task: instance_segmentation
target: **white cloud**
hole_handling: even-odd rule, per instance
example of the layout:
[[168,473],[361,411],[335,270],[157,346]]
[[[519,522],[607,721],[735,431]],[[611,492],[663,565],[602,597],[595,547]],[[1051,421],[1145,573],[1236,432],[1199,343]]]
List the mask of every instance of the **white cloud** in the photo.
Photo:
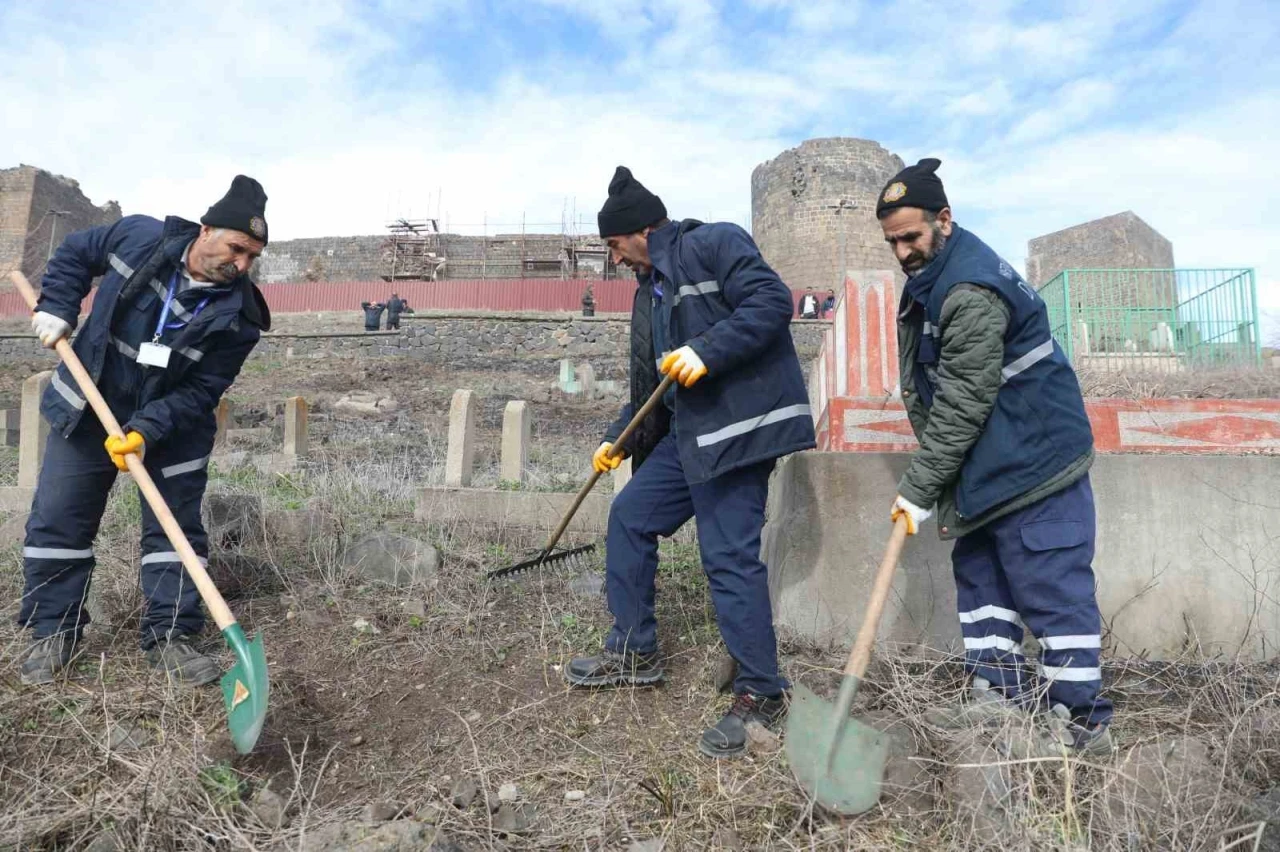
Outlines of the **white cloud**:
[[[241,170],[264,181],[274,238],[378,232],[390,216],[441,212],[460,230],[553,226],[575,211],[589,231],[614,166],[624,162],[678,214],[749,223],[751,170],[821,127],[833,133],[876,137],[908,161],[936,153],[960,216],[1017,263],[1030,237],[1129,208],[1173,240],[1180,265],[1257,265],[1264,303],[1280,311],[1280,248],[1268,230],[1280,203],[1272,146],[1280,127],[1277,91],[1257,88],[1278,69],[1264,52],[1251,53],[1255,76],[1245,83],[1202,84],[1207,67],[1241,61],[1238,35],[1219,19],[1206,56],[1193,49],[1198,8],[1162,36],[1180,6],[1164,0],[1123,4],[1070,0],[1064,6],[976,0],[902,0],[888,19],[846,3],[751,0],[748,13],[770,12],[782,25],[744,35],[742,6],[669,0],[629,6],[586,0],[497,3],[319,0],[302,14],[285,4],[224,0],[217,15],[174,15],[171,4],[135,3],[127,19],[104,7],[75,6],[75,13],[35,3],[0,7],[0,26],[10,44],[0,71],[0,166],[29,162],[77,178],[93,200],[119,199],[127,211],[198,216]],[[536,43],[550,19],[582,26],[580,47],[569,40],[532,63],[492,58],[514,43]],[[1260,33],[1276,32],[1276,13],[1255,0],[1226,0]],[[462,80],[448,50],[463,38],[489,59]],[[1159,98],[1165,86],[1199,94],[1199,102]]]

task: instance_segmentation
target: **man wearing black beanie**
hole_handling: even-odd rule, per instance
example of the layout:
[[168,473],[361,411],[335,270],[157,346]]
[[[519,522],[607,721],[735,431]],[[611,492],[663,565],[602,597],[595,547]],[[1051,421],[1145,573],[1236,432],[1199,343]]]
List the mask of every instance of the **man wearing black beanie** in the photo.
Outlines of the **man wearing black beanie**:
[[[954,220],[938,171],[940,161],[931,157],[901,171],[883,188],[876,208],[883,232],[907,276],[898,322],[901,395],[920,445],[900,483],[890,518],[905,517],[911,535],[937,511],[941,538],[957,540],[952,556],[966,664],[973,680],[966,703],[930,709],[925,719],[944,729],[1020,719],[1023,713],[1046,710],[1038,727],[1015,723],[1011,751],[1021,758],[1060,757],[1066,752],[1109,755],[1112,704],[1100,695],[1100,619],[1091,564],[1095,537],[1095,509],[1088,473],[1093,457],[1092,435],[1076,374],[1051,334],[1046,305],[1008,263]],[[1023,681],[1023,624],[1038,638],[1046,707],[1041,707]]]
[[[27,527],[23,552],[26,587],[18,620],[33,631],[35,641],[20,668],[23,683],[49,683],[70,663],[89,617],[82,605],[95,562],[92,546],[111,487],[128,454],[140,456],[196,553],[204,560],[209,552],[200,510],[216,428],[215,406],[270,323],[268,305],[246,273],[267,242],[266,195],[257,181],[240,174],[198,224],[172,216],[163,221],[140,215],[68,235],[46,266],[32,327],[49,349],[75,327],[93,279],[102,276],[89,315],[72,345],[126,433],[122,439],[107,437],[64,365],[57,367],[40,409],[51,428]],[[141,645],[149,662],[179,685],[206,684],[220,677],[216,662],[192,646],[205,620],[196,589],[156,519],[143,500],[140,573],[146,605],[141,617]]]
[[[719,723],[702,733],[699,750],[713,757],[733,757],[745,751],[747,722],[777,726],[785,714],[787,681],[779,673],[766,567],[758,557],[769,475],[778,457],[815,446],[813,421],[804,380],[789,330],[792,308],[791,292],[762,258],[750,236],[735,224],[669,220],[662,201],[619,165],[597,221],[615,262],[635,270],[638,282],[631,322],[630,400],[592,458],[596,471],[612,470],[629,454],[635,475],[611,505],[608,527],[606,587],[614,624],[600,656],[574,659],[564,671],[569,684],[584,687],[654,684],[665,678],[653,612],[659,536],[668,536],[696,516],[701,551],[722,636],[738,666],[733,706]],[[613,447],[628,421],[658,386],[661,373],[676,380],[670,391],[623,447]]]

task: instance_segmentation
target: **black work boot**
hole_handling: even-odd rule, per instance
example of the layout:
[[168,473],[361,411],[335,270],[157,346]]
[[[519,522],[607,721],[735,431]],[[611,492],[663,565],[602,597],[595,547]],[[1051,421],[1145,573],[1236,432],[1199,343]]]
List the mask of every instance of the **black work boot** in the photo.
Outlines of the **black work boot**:
[[162,639],[154,646],[145,652],[146,659],[154,669],[164,671],[176,686],[201,686],[217,680],[221,674],[219,667],[212,658],[197,651],[186,636],[177,636],[168,640]]
[[744,753],[746,749],[747,737],[746,727],[748,723],[757,722],[768,729],[775,729],[786,715],[787,697],[785,692],[773,697],[767,697],[745,693],[737,695],[729,711],[716,725],[704,731],[699,742],[699,748],[702,753],[715,758],[735,757]]
[[593,687],[619,685],[639,686],[656,684],[664,679],[664,671],[658,651],[642,654],[631,652],[619,653],[605,649],[599,656],[573,659],[565,669],[565,679],[570,685],[578,687]]
[[36,640],[22,664],[20,671],[20,682],[29,685],[46,684],[55,680],[58,673],[68,666],[74,654],[77,638],[72,633],[62,632]]

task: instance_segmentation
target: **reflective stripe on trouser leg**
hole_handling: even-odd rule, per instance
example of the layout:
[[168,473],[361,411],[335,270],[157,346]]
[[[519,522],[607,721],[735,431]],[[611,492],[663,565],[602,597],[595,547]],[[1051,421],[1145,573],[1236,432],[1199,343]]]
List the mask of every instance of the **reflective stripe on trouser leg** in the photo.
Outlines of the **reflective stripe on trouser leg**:
[[625,489],[615,496],[609,514],[606,553],[606,594],[614,622],[605,644],[610,651],[648,653],[657,649],[657,623],[654,615],[656,570],[658,563],[658,535],[670,536],[693,515],[693,505],[680,463],[674,433],[663,438],[637,470]]
[[788,684],[779,676],[775,632],[772,617],[767,568],[760,558],[760,542],[770,473],[774,466],[773,460],[730,471],[707,482],[690,486],[697,521],[698,537],[704,570],[707,574],[718,625],[727,650],[739,664],[739,672],[734,684],[735,693],[774,696],[782,692]]
[[[152,647],[158,639],[171,635],[195,635],[203,629],[204,617],[198,591],[148,504],[143,499],[140,584],[146,602],[141,621],[141,646],[145,649]],[[177,460],[157,453],[156,458],[146,457],[146,465],[157,487],[197,555],[206,560],[208,553],[208,543],[201,517],[201,505],[207,482],[207,469],[202,467],[167,478],[159,474],[163,468],[172,466]],[[204,453],[196,451],[199,441],[183,442],[184,458]]]
[[1101,697],[1100,640],[1101,621],[1096,600],[1092,563],[1096,530],[1093,496],[1087,476],[1070,487],[991,525],[1017,607],[1042,649],[1039,673],[1050,704],[1064,704],[1078,721],[1097,723],[1109,721],[1112,713],[1111,702]]
[[37,638],[67,631],[79,632],[90,619],[84,605],[95,561],[92,547],[117,471],[103,448],[104,433],[95,421],[85,421],[67,439],[55,432],[50,433],[27,526],[23,551],[24,593],[17,622],[32,628]]
[[965,652],[966,671],[983,678],[1002,690],[1007,697],[1016,699],[1022,687],[1025,660],[1022,652],[1023,624],[1016,610],[994,541],[983,528],[957,540],[952,553],[953,572],[957,590],[958,613]]

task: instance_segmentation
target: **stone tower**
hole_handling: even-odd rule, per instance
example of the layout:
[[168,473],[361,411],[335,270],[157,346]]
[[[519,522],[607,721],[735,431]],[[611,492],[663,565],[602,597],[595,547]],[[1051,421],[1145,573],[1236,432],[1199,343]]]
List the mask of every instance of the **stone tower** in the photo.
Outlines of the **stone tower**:
[[903,168],[903,161],[874,141],[839,137],[809,140],[756,167],[752,175],[752,233],[764,257],[792,289],[838,290],[842,287],[844,270],[898,270],[897,262],[885,243],[874,213],[878,193],[893,175]]

